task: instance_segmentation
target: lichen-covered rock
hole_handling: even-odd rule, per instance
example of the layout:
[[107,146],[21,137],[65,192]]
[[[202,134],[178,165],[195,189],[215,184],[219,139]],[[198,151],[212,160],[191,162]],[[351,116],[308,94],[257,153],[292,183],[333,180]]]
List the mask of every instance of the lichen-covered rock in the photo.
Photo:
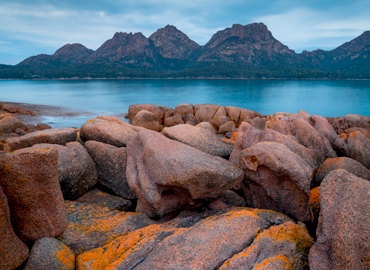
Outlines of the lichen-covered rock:
[[308,253],[314,242],[308,233],[304,225],[298,225],[290,221],[277,226],[273,226],[259,233],[251,245],[229,259],[218,269],[223,270],[256,269],[287,269],[308,269]]
[[323,269],[368,269],[370,264],[369,254],[370,246],[370,229],[368,220],[370,220],[370,203],[369,199],[370,195],[370,182],[357,177],[344,170],[335,170],[326,176],[320,187],[320,211],[319,224],[317,230],[317,241],[311,249],[309,255],[309,259],[310,269],[314,270]]
[[133,211],[134,207],[133,203],[129,200],[124,199],[118,196],[111,195],[95,188],[90,191],[86,193],[82,196],[78,198],[75,202],[97,205],[102,207],[106,207],[112,210],[129,211]]
[[235,144],[233,151],[230,157],[231,162],[238,166],[240,162],[240,154],[243,150],[248,148],[260,142],[268,141],[273,142],[278,142],[283,144],[288,147],[291,151],[299,156],[309,164],[314,170],[318,168],[324,161],[324,157],[318,154],[316,150],[307,148],[297,142],[295,138],[292,136],[285,135],[279,132],[269,129],[260,130],[245,122],[240,125],[238,132],[238,136],[236,137]]
[[0,183],[8,199],[11,213],[11,220],[14,230],[21,240],[26,241],[34,241],[44,237],[55,237],[61,235],[67,226],[67,222],[63,198],[58,179],[58,152],[54,149],[32,149],[28,148],[19,150],[13,153],[0,153]]
[[138,112],[132,122],[132,125],[142,127],[150,130],[157,131],[157,132],[160,131],[160,125],[157,116],[153,113],[150,112],[146,110],[140,110],[142,111]]
[[97,169],[98,177],[98,181],[103,185],[109,188],[114,194],[126,199],[135,199],[136,197],[135,193],[131,189],[128,185],[126,177],[127,152],[125,147],[119,147],[94,141],[88,141],[84,144],[95,163]]
[[65,231],[58,239],[66,245],[77,255],[90,250],[106,245],[118,237],[127,234],[127,233],[152,224],[155,223],[143,214],[113,210],[95,205],[68,201],[65,201],[68,222],[68,226]]
[[280,143],[272,142],[260,142],[242,151],[241,157],[242,167],[244,171],[244,191],[248,206],[264,209],[269,209],[280,212],[301,221],[309,221],[313,218],[311,209],[309,204],[310,192],[310,187],[313,175],[313,169],[299,156],[290,151],[288,147]]
[[314,220],[317,221],[319,216],[320,210],[320,187],[317,187],[311,190],[311,195],[310,200],[309,198],[311,208],[314,216]]
[[77,130],[73,128],[58,128],[54,129],[49,129],[37,131],[30,133],[26,135],[15,138],[7,139],[7,143],[12,151],[19,149],[30,147],[36,144],[46,143],[53,144],[65,145],[69,142],[76,141],[77,137]]
[[232,147],[231,147],[220,140],[217,136],[206,130],[202,128],[196,127],[189,125],[179,125],[163,129],[162,134],[167,137],[174,140],[181,142],[211,155],[227,158],[229,157],[232,150]]
[[77,267],[82,270],[93,269],[164,269],[187,269],[200,270],[217,269],[223,262],[250,245],[261,231],[275,224],[282,224],[290,220],[285,216],[272,211],[243,208],[238,208],[207,217],[197,222],[184,222],[176,226],[171,222],[159,225],[151,225],[118,238],[102,248],[95,249],[80,255],[77,259]]
[[14,133],[17,128],[19,128],[25,131],[29,129],[18,119],[17,118],[7,114],[5,115],[0,120],[0,133],[4,133],[8,134],[10,133]]
[[361,132],[366,138],[370,139],[370,128],[369,130],[367,129],[356,127],[351,127],[353,128],[349,128],[345,130],[344,129],[344,133],[349,134],[355,132]]
[[324,134],[316,130],[309,122],[309,116],[305,111],[301,111],[295,115],[283,116],[277,115],[270,120],[271,121],[266,122],[266,127],[270,128],[279,132],[286,135],[291,135],[295,137],[299,143],[308,148],[313,149],[318,151],[318,153],[323,160],[336,157],[336,154],[331,146],[329,141]]
[[132,123],[135,117],[140,111],[145,110],[150,112],[156,115],[157,118],[160,125],[163,125],[164,121],[164,116],[167,110],[168,110],[172,109],[167,107],[149,104],[134,104],[136,105],[131,105],[129,108],[128,115],[129,121]]
[[15,269],[23,263],[27,259],[29,255],[29,251],[27,247],[15,234],[11,224],[10,217],[10,213],[8,205],[8,201],[0,185],[0,269],[9,270]]
[[108,121],[103,119],[90,119],[85,122],[82,126],[80,130],[80,136],[83,141],[93,140],[113,145],[120,147],[126,146],[127,143],[137,135],[137,131],[136,131],[129,125],[125,125],[115,122]]
[[169,139],[162,135],[148,130],[139,132],[137,137],[128,144],[127,149],[128,155],[127,172],[126,170],[128,184],[137,195],[145,210],[149,217],[157,218],[178,209],[198,206],[206,200],[218,198],[224,191],[232,188],[240,183],[243,178],[243,172],[224,159],[207,154],[199,150],[179,142]]
[[192,104],[188,103],[183,103],[176,106],[174,111],[174,115],[180,115],[182,117],[186,115],[190,114],[194,115],[194,108]]
[[335,170],[338,169],[344,169],[358,177],[365,179],[370,180],[370,171],[357,161],[351,158],[345,157],[341,157],[337,158],[327,159],[321,166],[317,171],[315,177],[314,186],[319,186],[323,180],[330,172]]
[[29,149],[46,149],[53,148],[58,151],[58,178],[64,198],[68,200],[74,200],[82,195],[94,186],[97,182],[98,177],[94,162],[87,151],[85,147],[78,142],[70,142],[65,146],[54,144],[41,144],[35,145]]
[[25,270],[75,270],[75,256],[73,253],[66,245],[54,238],[45,237],[40,239],[36,241],[32,247],[31,251],[30,256],[24,269]]

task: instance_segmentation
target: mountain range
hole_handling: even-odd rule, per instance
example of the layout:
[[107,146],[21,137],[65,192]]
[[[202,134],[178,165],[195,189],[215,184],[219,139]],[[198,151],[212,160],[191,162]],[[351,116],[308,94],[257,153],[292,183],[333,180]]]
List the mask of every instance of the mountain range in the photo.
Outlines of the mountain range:
[[306,51],[298,54],[274,38],[272,34],[264,23],[253,23],[244,26],[236,23],[230,28],[215,33],[209,41],[202,47],[174,26],[169,25],[158,30],[147,38],[141,33],[126,33],[118,32],[95,51],[91,50],[80,44],[66,44],[51,55],[42,54],[30,57],[15,66],[5,65],[0,65],[0,78],[16,78],[20,79],[41,78],[184,78],[325,78],[370,79],[370,31],[366,31],[358,37],[330,51],[318,50],[310,52]]

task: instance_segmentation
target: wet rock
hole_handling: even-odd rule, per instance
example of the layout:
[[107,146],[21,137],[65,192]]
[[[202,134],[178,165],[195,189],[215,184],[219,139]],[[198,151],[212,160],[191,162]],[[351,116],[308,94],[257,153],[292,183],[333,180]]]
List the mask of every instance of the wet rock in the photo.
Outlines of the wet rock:
[[107,187],[116,195],[126,199],[135,199],[136,197],[135,193],[131,189],[128,185],[126,177],[127,152],[125,147],[118,147],[103,143],[94,141],[88,141],[84,144],[95,163],[98,175],[98,181],[103,185]]
[[77,255],[82,253],[105,245],[112,241],[116,238],[143,227],[153,224],[151,220],[143,214],[113,210],[95,205],[66,201],[65,204],[68,221],[68,226],[65,231],[58,239],[66,245]]
[[11,153],[0,153],[0,183],[8,199],[11,213],[11,220],[14,230],[21,240],[26,241],[34,241],[44,237],[55,237],[61,235],[65,229],[67,225],[63,196],[60,187],[58,179],[58,152],[54,149],[31,149],[27,148]]
[[216,134],[216,132],[212,124],[208,122],[202,122],[198,124],[197,123],[196,127],[199,127],[207,130],[213,134]]
[[333,149],[328,139],[321,133],[316,130],[309,122],[309,116],[305,111],[300,111],[298,114],[289,116],[283,116],[277,115],[270,120],[271,121],[266,122],[266,127],[270,128],[279,132],[286,135],[291,135],[296,137],[297,141],[305,147],[317,150],[322,159],[333,158],[337,156]]
[[273,142],[278,142],[283,144],[288,147],[291,151],[299,156],[309,164],[314,170],[318,168],[324,161],[324,157],[318,154],[316,150],[307,148],[300,144],[296,141],[295,137],[282,134],[282,133],[269,129],[260,130],[245,122],[244,122],[239,126],[238,136],[236,137],[235,144],[233,151],[230,157],[230,161],[238,166],[240,162],[240,154],[243,150],[248,148],[260,142],[268,141]]
[[236,127],[234,122],[232,121],[230,121],[220,126],[219,131],[220,134],[224,134],[228,132],[234,132],[236,131]]
[[123,125],[115,122],[111,122],[106,120],[100,119],[93,119],[86,121],[83,125],[80,130],[80,136],[83,141],[92,140],[101,142],[119,147],[127,146],[125,145],[138,134],[137,133],[130,125]]
[[134,126],[138,126],[143,127],[150,130],[157,131],[157,132],[161,130],[160,129],[158,119],[156,115],[150,112],[145,110],[140,110],[142,111],[138,112],[132,122],[133,127]]
[[162,125],[164,124],[164,116],[167,110],[168,110],[172,109],[167,107],[149,104],[138,104],[136,105],[132,105],[129,107],[128,116],[130,122],[132,123],[137,113],[143,110],[149,111],[157,116],[159,124]]
[[257,269],[308,269],[308,264],[307,255],[314,242],[308,233],[304,225],[298,225],[290,221],[277,226],[273,226],[259,233],[251,245],[229,259],[218,269],[221,270]]
[[0,185],[0,269],[8,270],[9,269],[15,269],[19,266],[28,258],[29,254],[28,248],[15,234],[11,224],[10,217],[10,213],[7,199]]
[[97,205],[101,207],[106,207],[112,210],[129,211],[133,211],[134,207],[133,203],[129,200],[123,199],[122,197],[111,195],[97,189],[92,189],[92,190],[86,193],[82,196],[78,198],[75,202]]
[[193,105],[189,103],[184,103],[176,106],[174,111],[174,115],[181,115],[179,116],[184,117],[186,115],[190,114],[194,115],[195,113]]
[[159,225],[152,225],[130,233],[125,236],[120,237],[105,246],[80,255],[77,259],[77,267],[82,270],[89,269],[107,269],[113,266],[120,269],[195,269],[217,269],[225,261],[251,244],[261,230],[267,229],[274,224],[283,224],[289,220],[286,216],[271,211],[243,208],[245,209],[236,208],[225,213],[221,212],[205,218],[196,222],[178,222],[174,224],[173,221]]
[[314,270],[321,269],[369,269],[370,229],[368,222],[370,218],[370,202],[368,198],[370,197],[370,182],[357,177],[344,170],[336,170],[326,176],[320,187],[320,211],[319,224],[317,230],[317,241],[311,249],[309,255],[309,259],[310,269]]
[[184,121],[183,121],[181,116],[180,115],[176,115],[165,119],[164,126],[165,127],[169,127],[181,124],[184,124]]
[[26,109],[16,105],[10,104],[3,104],[1,108],[11,113],[15,113],[31,115],[38,115],[37,113],[31,110]]
[[332,171],[339,169],[344,169],[350,173],[354,174],[358,177],[368,180],[370,180],[370,171],[363,166],[362,164],[355,160],[351,158],[345,157],[341,157],[337,158],[327,159],[316,172],[314,186],[319,186],[325,177]]
[[238,169],[227,161],[221,158],[212,156],[182,143],[171,140],[160,134],[150,131],[140,131],[137,137],[129,143],[127,147],[128,156],[127,171],[126,170],[128,184],[137,195],[145,210],[148,216],[152,218],[157,218],[181,208],[189,208],[198,206],[206,200],[218,198],[224,191],[229,189],[240,183],[243,178],[242,171]]
[[205,104],[201,104],[199,108],[196,112],[195,117],[196,119],[199,123],[205,121],[205,119],[210,118],[208,119],[213,119],[213,118],[220,106],[219,105]]
[[53,144],[66,145],[66,143],[76,141],[77,137],[77,130],[73,128],[58,128],[52,129],[42,130],[30,133],[26,135],[16,138],[12,138],[7,140],[7,144],[9,145],[10,149],[15,150],[30,147],[34,145],[44,143]]
[[269,209],[283,213],[300,221],[310,221],[313,217],[309,203],[310,193],[310,187],[313,175],[313,170],[302,158],[291,151],[284,144],[273,142],[260,142],[242,151],[241,158],[242,168],[244,171],[244,191],[248,206],[264,209]]
[[49,269],[58,270],[75,270],[75,256],[73,253],[66,245],[54,238],[45,237],[40,239],[35,242],[31,250],[30,256],[24,269],[25,270],[51,270]]
[[262,115],[254,111],[242,108],[231,106],[225,106],[225,107],[227,114],[227,115],[230,119],[232,122],[233,120],[236,125],[236,127],[239,127],[240,124],[247,119],[253,119],[258,116],[259,117],[263,117]]
[[53,128],[49,125],[44,123],[38,123],[35,128],[35,129],[40,130],[51,129]]
[[0,121],[0,133],[4,133],[8,134],[11,133],[15,133],[15,130],[18,128],[27,131],[28,129],[22,122],[15,117],[6,114],[5,117],[1,118]]
[[98,177],[94,162],[84,146],[77,142],[70,142],[65,146],[54,144],[38,144],[30,148],[30,151],[34,149],[48,149],[53,148],[58,151],[58,178],[64,199],[73,200],[79,197],[89,190],[97,183]]
[[162,134],[171,139],[181,142],[211,155],[216,156],[227,158],[229,157],[232,150],[232,147],[231,147],[220,140],[217,136],[202,128],[189,125],[179,125],[172,127],[163,129]]

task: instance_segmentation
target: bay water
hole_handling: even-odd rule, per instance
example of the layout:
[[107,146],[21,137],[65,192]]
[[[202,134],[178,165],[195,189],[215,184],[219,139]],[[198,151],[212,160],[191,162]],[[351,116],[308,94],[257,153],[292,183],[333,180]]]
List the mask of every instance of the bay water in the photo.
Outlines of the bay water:
[[79,127],[88,119],[94,118],[98,115],[118,115],[128,112],[129,105],[136,104],[155,104],[173,108],[180,103],[202,104],[207,103],[228,106],[236,106],[252,110],[268,115],[277,112],[283,112],[296,113],[300,110],[304,110],[313,115],[329,116],[334,117],[355,114],[370,116],[370,80],[364,80],[180,80],[158,79],[133,79],[129,80],[10,80],[0,81],[0,101],[38,104],[65,107],[74,112],[80,112],[74,116],[54,117],[45,117],[42,122],[49,123],[54,127],[72,126]]

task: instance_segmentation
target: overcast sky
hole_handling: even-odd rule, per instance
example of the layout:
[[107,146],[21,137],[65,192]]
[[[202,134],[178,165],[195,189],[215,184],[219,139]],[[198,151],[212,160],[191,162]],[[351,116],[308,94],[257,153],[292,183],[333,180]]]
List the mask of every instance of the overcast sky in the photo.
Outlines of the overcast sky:
[[282,0],[278,1],[266,0],[188,0],[184,1],[176,0],[88,0],[0,0],[0,64],[16,64],[30,56],[43,53],[52,54],[63,45],[69,43],[80,43],[91,49],[95,50],[117,32],[141,32],[148,37],[158,29],[170,24],[175,26],[199,44],[204,46],[215,32],[230,27],[236,23],[244,25],[256,22],[261,22],[265,23],[275,38],[292,49],[299,53],[303,50],[313,50],[319,48],[327,50],[333,49],[350,40],[370,29],[370,0],[308,0],[304,1],[294,0]]

